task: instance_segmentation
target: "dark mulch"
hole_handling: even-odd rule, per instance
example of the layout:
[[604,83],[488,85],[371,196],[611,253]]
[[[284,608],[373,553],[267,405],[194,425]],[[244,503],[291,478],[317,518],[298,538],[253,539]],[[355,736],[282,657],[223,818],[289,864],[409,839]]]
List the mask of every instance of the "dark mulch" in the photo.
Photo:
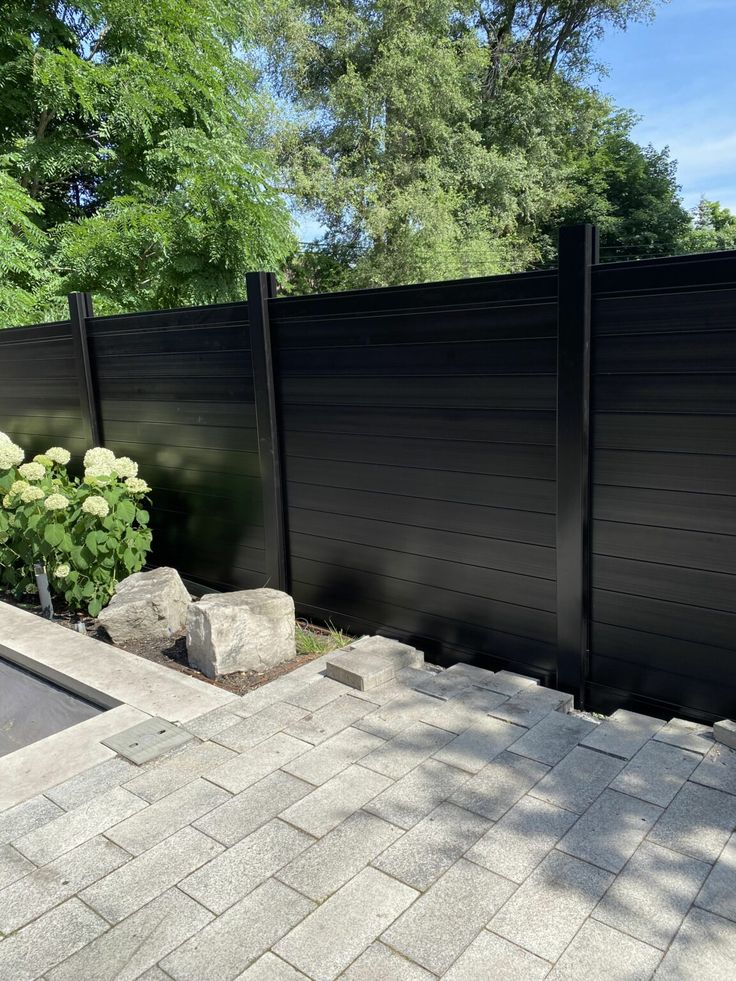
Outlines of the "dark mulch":
[[[144,641],[132,642],[122,645],[114,645],[95,619],[87,615],[66,610],[55,610],[54,622],[73,630],[79,630],[80,623],[86,635],[145,659],[172,669],[237,695],[243,695],[275,679],[320,656],[322,651],[298,655],[293,659],[263,673],[251,672],[238,672],[222,676],[215,680],[207,678],[200,672],[190,668],[187,662],[185,632],[181,631],[162,641]],[[0,594],[0,600],[40,616],[40,606],[19,602],[11,596]],[[308,629],[318,637],[326,636],[329,632],[310,624]]]

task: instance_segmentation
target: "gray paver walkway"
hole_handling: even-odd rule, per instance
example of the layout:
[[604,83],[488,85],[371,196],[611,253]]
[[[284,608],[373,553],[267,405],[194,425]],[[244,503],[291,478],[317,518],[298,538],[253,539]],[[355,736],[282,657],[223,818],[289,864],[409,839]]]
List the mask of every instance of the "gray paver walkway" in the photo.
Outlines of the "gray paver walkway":
[[0,981],[418,981],[573,981],[732,981],[736,976],[736,752],[713,743],[711,730],[678,720],[668,723],[621,711],[599,726],[568,712],[569,700],[517,675],[459,668],[440,674],[404,668],[387,684],[359,693],[323,676],[324,658],[190,723],[191,742],[140,768],[116,757],[0,814],[0,966]]

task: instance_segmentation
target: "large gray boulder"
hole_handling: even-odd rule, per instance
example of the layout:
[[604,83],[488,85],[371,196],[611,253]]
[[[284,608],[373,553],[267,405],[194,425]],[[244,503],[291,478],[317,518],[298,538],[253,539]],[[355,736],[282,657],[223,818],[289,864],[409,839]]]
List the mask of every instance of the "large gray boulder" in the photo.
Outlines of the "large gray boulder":
[[186,621],[186,612],[191,603],[191,599],[177,571],[173,568],[164,567],[145,572],[135,573],[120,582],[110,602],[98,615],[98,622],[106,631],[114,643],[118,644],[136,640],[165,639],[181,629]]
[[191,604],[187,612],[187,652],[189,665],[211,678],[239,671],[263,672],[295,656],[295,610],[293,600],[288,594],[268,588],[213,594],[204,595],[199,602]]

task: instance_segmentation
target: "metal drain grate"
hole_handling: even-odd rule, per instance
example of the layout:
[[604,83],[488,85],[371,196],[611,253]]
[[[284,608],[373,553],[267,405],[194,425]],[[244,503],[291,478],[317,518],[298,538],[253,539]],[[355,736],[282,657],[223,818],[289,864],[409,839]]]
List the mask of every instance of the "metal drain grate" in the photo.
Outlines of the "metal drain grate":
[[103,744],[125,758],[139,765],[154,759],[194,738],[190,732],[160,718],[152,717],[120,733],[102,740]]

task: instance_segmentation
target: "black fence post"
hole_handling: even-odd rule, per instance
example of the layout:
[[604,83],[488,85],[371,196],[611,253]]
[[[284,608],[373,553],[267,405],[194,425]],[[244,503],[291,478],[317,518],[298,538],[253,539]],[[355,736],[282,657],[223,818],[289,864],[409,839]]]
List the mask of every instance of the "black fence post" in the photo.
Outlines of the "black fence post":
[[268,302],[275,294],[276,286],[275,276],[271,273],[257,272],[246,274],[251,357],[254,383],[256,420],[263,498],[266,573],[271,587],[285,591],[289,590],[286,532],[285,504],[281,462],[277,385],[274,368]]
[[89,446],[101,446],[102,437],[94,379],[92,370],[87,332],[87,320],[93,316],[92,296],[85,292],[68,293],[68,298],[74,354],[77,367],[81,411]]
[[561,228],[559,239],[557,373],[557,507],[556,530],[557,568],[557,688],[574,695],[578,706],[584,706],[589,648],[590,589],[590,386],[591,345],[591,267],[599,260],[598,231],[594,226],[588,224]]

